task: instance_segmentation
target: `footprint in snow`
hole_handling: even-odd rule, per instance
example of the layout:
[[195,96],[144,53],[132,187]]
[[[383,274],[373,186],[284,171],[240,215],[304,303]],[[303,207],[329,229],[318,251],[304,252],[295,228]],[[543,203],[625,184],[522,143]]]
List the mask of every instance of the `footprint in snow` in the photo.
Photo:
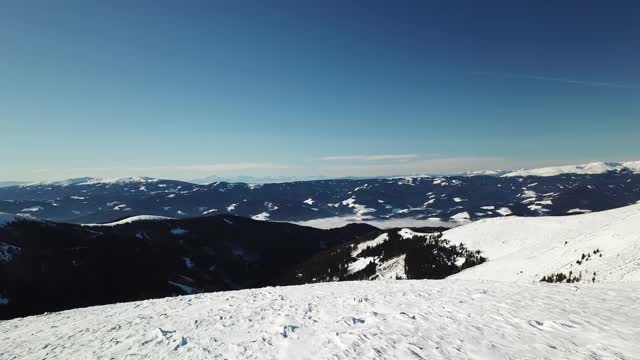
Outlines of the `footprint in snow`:
[[170,338],[177,332],[174,330],[164,330],[161,328],[159,328],[160,335],[164,337],[165,338]]
[[284,338],[287,338],[297,330],[301,327],[293,325],[292,325],[284,325],[281,334]]
[[179,343],[175,346],[173,350],[175,351],[182,347],[187,345],[188,343],[187,339],[185,337],[181,337],[181,339]]
[[400,315],[403,315],[413,320],[416,320],[416,316],[415,315],[411,315],[405,312],[400,312]]
[[533,327],[540,330],[544,330],[543,328],[544,324],[543,322],[536,320],[532,320],[528,321],[528,324]]

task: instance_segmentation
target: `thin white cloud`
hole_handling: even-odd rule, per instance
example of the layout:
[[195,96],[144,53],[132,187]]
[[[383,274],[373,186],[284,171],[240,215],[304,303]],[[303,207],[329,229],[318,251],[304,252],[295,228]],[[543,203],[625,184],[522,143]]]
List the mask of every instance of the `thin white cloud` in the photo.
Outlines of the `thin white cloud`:
[[374,161],[397,160],[409,160],[418,158],[418,154],[385,154],[383,155],[357,155],[335,156],[328,156],[320,158],[324,161]]
[[490,169],[502,169],[510,167],[510,161],[499,157],[449,157],[451,158],[421,159],[404,162],[398,162],[378,164],[354,164],[326,167],[323,169],[326,173],[333,174],[355,174],[359,176],[378,176],[416,174],[448,174]]
[[485,75],[494,76],[511,79],[521,79],[541,81],[549,81],[577,85],[596,87],[621,88],[624,89],[637,89],[640,87],[636,86],[616,83],[606,82],[602,82],[583,80],[579,80],[563,78],[552,77],[523,74],[501,73],[485,72],[474,72],[474,74],[479,75]]
[[237,162],[235,163],[195,164],[183,165],[136,166],[90,167],[82,167],[58,169],[37,169],[32,172],[41,180],[46,180],[70,178],[87,176],[98,177],[109,177],[146,176],[181,179],[189,179],[195,176],[221,174],[219,175],[268,172],[273,171],[281,171],[292,168],[291,165],[267,162]]
[[289,165],[273,163],[260,163],[243,162],[239,163],[231,163],[209,164],[178,166],[174,168],[178,170],[201,172],[205,173],[216,172],[242,171],[255,170],[274,170],[289,169]]

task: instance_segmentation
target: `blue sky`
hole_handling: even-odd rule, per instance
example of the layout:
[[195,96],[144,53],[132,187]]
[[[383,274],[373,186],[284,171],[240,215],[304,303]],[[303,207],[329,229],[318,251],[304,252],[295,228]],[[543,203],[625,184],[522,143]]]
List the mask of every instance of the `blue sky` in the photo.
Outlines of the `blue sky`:
[[553,2],[437,1],[134,1],[10,1],[3,2],[0,14],[0,179],[39,180],[81,176],[157,176],[186,179],[211,175],[383,175],[413,173],[443,173],[490,168],[513,168],[601,160],[640,160],[640,6],[635,2]]

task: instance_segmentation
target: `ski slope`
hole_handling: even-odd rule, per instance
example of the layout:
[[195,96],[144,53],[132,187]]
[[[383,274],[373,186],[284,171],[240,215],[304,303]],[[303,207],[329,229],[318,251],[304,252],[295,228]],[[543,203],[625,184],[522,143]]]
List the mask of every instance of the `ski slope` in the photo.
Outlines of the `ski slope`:
[[480,281],[412,281],[345,282],[203,294],[79,309],[44,315],[0,322],[1,359],[306,359],[623,359],[640,358],[638,335],[640,320],[640,286],[636,284],[543,284],[522,284]]
[[[483,220],[446,231],[444,237],[454,243],[464,243],[469,249],[479,249],[489,261],[453,276],[453,278],[528,282],[539,281],[543,276],[559,272],[567,274],[571,271],[573,275],[583,274],[583,281],[592,281],[595,273],[595,282],[619,282],[640,281],[640,203],[626,207],[600,212],[569,216],[537,217],[503,217]],[[581,254],[588,255],[584,261]]]

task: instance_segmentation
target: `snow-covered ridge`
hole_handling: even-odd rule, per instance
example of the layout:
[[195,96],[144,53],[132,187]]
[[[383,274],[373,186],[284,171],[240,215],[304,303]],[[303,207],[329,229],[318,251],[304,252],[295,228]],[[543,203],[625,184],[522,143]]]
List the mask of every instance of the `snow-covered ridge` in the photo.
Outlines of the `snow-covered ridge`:
[[17,215],[5,213],[0,213],[0,226],[3,226],[7,224],[15,221],[20,218]]
[[144,183],[154,183],[160,181],[156,178],[144,177],[125,177],[123,178],[91,178],[84,182],[77,184],[80,185],[86,185],[107,184],[121,184]]
[[5,226],[13,222],[19,221],[23,221],[27,220],[32,221],[38,220],[35,218],[18,215],[0,212],[0,227]]
[[149,221],[168,220],[175,219],[170,217],[150,215],[139,215],[130,217],[114,222],[102,224],[83,224],[83,226],[115,226],[140,221]]
[[462,176],[500,176],[505,174],[509,172],[510,171],[504,170],[478,170],[476,171],[469,171],[462,174]]
[[629,162],[598,162],[576,165],[555,166],[532,169],[523,169],[506,173],[502,177],[527,176],[555,176],[565,174],[600,174],[612,171],[628,171],[636,173],[640,173],[640,161],[631,161]]
[[453,278],[509,281],[535,282],[548,275],[560,273],[577,277],[582,275],[582,282],[619,282],[640,281],[640,203],[626,207],[600,212],[569,216],[529,217],[510,217],[487,219],[449,230],[444,233],[444,237],[454,243],[464,243],[468,248],[481,250],[488,261],[453,276]]
[[0,322],[3,340],[2,355],[7,358],[26,359],[56,358],[61,359],[129,358],[142,359],[414,359],[632,359],[640,353],[636,327],[640,322],[640,287],[636,284],[621,285],[607,284],[568,286],[443,280],[439,281],[395,281],[330,283],[203,294],[85,308],[38,316]]
[[118,184],[147,183],[159,182],[159,179],[148,177],[131,177],[107,178],[81,177],[83,178],[75,178],[56,181],[45,181],[29,183],[20,185],[22,187],[38,186],[47,185],[59,186],[82,185]]

